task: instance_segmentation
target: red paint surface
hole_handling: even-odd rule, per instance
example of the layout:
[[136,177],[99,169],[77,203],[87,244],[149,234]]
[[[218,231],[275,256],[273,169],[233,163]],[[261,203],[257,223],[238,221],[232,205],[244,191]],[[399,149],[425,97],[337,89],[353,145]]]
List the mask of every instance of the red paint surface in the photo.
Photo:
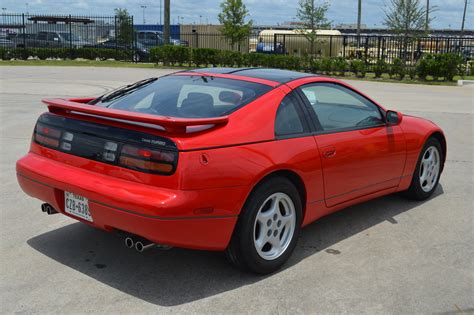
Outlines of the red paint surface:
[[[145,237],[155,242],[183,247],[216,250],[226,249],[243,204],[254,187],[266,176],[279,171],[291,172],[303,182],[305,199],[303,226],[323,216],[348,206],[383,195],[408,188],[421,148],[428,137],[436,132],[443,133],[435,124],[419,118],[404,116],[400,126],[388,126],[328,134],[313,135],[277,141],[274,135],[274,122],[277,109],[285,95],[301,85],[316,82],[332,82],[348,86],[337,80],[321,77],[303,78],[282,86],[272,81],[221,74],[212,76],[246,80],[271,85],[274,89],[248,105],[225,117],[205,119],[184,119],[157,116],[100,108],[85,104],[92,99],[45,100],[51,111],[64,116],[145,132],[171,138],[180,150],[177,171],[171,176],[153,175],[98,162],[52,150],[33,143],[29,153],[17,162],[18,183],[27,194],[50,204],[64,214],[64,191],[70,191],[88,198],[95,226],[107,230],[118,229]],[[161,125],[165,130],[128,124],[122,121],[109,121],[106,117]],[[214,123],[215,128],[191,134],[185,133],[185,127]],[[106,118],[85,116],[76,112],[98,115]]]

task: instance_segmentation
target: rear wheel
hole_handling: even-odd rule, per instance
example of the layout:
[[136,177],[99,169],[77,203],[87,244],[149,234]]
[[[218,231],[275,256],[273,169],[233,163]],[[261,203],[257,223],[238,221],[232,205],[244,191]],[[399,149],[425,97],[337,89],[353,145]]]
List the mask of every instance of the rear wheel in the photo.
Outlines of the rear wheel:
[[418,160],[411,184],[405,195],[416,200],[424,200],[430,197],[434,192],[439,182],[444,160],[441,145],[438,139],[434,138],[429,138],[425,144]]
[[290,256],[296,245],[301,223],[302,209],[301,200],[298,192],[294,185],[287,179],[278,177],[267,180],[260,184],[252,193],[244,206],[231,242],[227,250],[227,255],[230,261],[239,268],[262,274],[267,274],[275,271],[281,267]]

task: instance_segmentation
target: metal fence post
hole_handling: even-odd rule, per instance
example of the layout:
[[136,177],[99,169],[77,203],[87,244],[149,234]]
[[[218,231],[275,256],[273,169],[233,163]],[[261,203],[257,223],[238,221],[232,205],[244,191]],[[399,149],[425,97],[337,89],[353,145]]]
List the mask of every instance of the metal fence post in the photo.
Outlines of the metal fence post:
[[135,55],[136,40],[134,26],[134,16],[131,16],[130,19],[131,25],[130,25],[132,37],[131,40],[132,40],[131,47],[131,56],[132,62],[134,62],[138,63],[139,57],[135,58],[134,59]]
[[380,57],[381,53],[380,55],[381,45],[381,38],[379,35],[377,38],[377,60],[380,60]]
[[118,36],[117,21],[117,17],[115,14],[114,19],[114,31],[115,43],[115,47],[116,51],[118,47],[117,43],[118,45]]
[[73,59],[73,55],[72,38],[72,28],[71,15],[69,15],[69,40],[70,56],[71,61]]
[[277,34],[274,34],[274,40],[273,45],[274,47],[273,52],[275,53],[277,50]]
[[333,41],[333,37],[334,36],[330,35],[330,42],[329,53],[329,57],[332,58],[332,51]]
[[347,36],[343,35],[343,53],[342,51],[343,55],[343,58],[346,58],[346,48],[347,44],[346,41],[346,37]]
[[27,60],[26,59],[28,58],[27,54],[26,35],[26,27],[25,18],[25,14],[22,14],[22,25],[23,43],[23,59]]

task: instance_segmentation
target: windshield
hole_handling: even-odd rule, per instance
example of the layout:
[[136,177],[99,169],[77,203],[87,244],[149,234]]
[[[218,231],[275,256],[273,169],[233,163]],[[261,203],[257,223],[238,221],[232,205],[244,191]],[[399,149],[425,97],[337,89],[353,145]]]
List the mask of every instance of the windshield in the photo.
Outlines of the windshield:
[[261,84],[237,80],[219,78],[198,75],[188,76],[176,75],[153,79],[144,80],[107,94],[90,103],[100,106],[111,108],[164,116],[168,116],[184,118],[205,118],[223,116],[249,103],[272,89],[271,87]]
[[80,41],[80,38],[74,34],[66,33],[60,33],[61,36],[64,40],[69,41]]

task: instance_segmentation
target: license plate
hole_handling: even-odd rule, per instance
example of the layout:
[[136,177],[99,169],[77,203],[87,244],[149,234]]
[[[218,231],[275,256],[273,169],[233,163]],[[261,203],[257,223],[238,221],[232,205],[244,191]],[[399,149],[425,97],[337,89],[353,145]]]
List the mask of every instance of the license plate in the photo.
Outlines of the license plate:
[[89,208],[89,204],[88,199],[82,196],[69,192],[65,191],[65,212],[88,221],[93,222],[93,219],[90,213]]

